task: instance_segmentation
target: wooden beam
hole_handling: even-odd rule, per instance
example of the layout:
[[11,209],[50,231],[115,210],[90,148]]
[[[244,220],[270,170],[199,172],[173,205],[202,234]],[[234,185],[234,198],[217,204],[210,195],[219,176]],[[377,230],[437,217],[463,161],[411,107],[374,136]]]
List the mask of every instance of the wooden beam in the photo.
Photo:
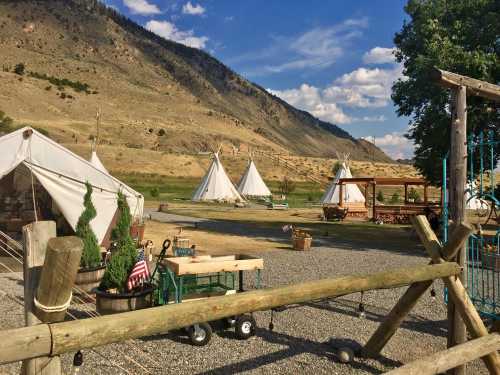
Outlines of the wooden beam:
[[[83,243],[81,239],[75,236],[51,238],[47,244],[47,251],[38,289],[36,295],[38,303],[36,307],[36,315],[41,321],[50,323],[64,320],[68,303],[71,299],[72,295],[72,291],[79,266],[83,247]],[[51,311],[56,307],[65,305],[57,311]]]
[[448,370],[456,367],[484,356],[500,349],[500,334],[494,333],[451,348],[428,356],[410,363],[394,370],[387,372],[386,375],[431,375],[443,373]]
[[456,254],[463,248],[467,241],[469,237],[474,231],[473,227],[469,224],[461,223],[455,227],[448,241],[445,245],[441,251],[442,256],[444,260],[448,261],[456,258]]
[[377,218],[376,207],[376,183],[372,183],[372,218],[374,222]]
[[432,284],[434,280],[430,280],[412,284],[380,325],[363,348],[363,356],[373,358],[377,357],[395,333],[408,314],[414,307],[420,298],[428,289]]
[[339,207],[343,207],[343,203],[344,185],[343,186],[342,182],[339,181],[337,187],[338,185],[339,191]]
[[[443,281],[449,292],[450,298],[448,302],[453,301],[456,310],[465,324],[472,337],[477,338],[488,335],[488,332],[482,320],[469,297],[459,278],[451,277],[444,277]],[[422,242],[427,251],[436,264],[445,262],[441,257],[441,246],[439,241],[430,226],[425,216],[421,215],[413,219],[414,227]],[[488,355],[482,358],[491,374],[500,374],[500,358],[496,352]]]
[[[467,130],[466,99],[466,90],[465,86],[460,86],[452,90],[452,97],[451,110],[452,114],[451,135],[450,168],[450,218],[456,223],[464,222],[466,205],[465,198],[465,192],[467,180]],[[466,328],[454,306],[454,301],[448,304],[448,323],[449,327],[448,336],[448,347],[462,343],[466,341]],[[466,255],[465,245],[458,250],[454,259],[459,265],[464,266]],[[459,368],[452,372],[456,375],[461,375],[465,374],[465,368]],[[465,273],[461,273],[460,278],[461,282],[466,284]]]
[[447,88],[456,89],[461,86],[467,87],[467,93],[470,94],[490,99],[496,101],[500,101],[500,86],[484,81],[479,80],[447,71],[434,68],[430,73],[431,79],[442,86]]
[[[276,307],[370,290],[400,287],[416,282],[448,277],[461,271],[455,263],[444,263],[437,265],[428,265],[408,267],[366,275],[340,277],[340,278],[305,282],[286,286],[257,290],[185,303],[176,304],[81,320],[50,324],[50,328],[34,342],[23,339],[25,335],[31,334],[26,328],[9,330],[1,332],[0,349],[0,364],[43,355],[58,355],[83,349],[165,332],[203,322],[211,321],[255,311],[268,310]],[[43,343],[52,336],[50,347]],[[43,324],[36,327],[47,327]]]
[[[364,348],[363,354],[368,357],[376,357],[381,351],[392,337],[403,321],[416,304],[419,299],[431,285],[433,281],[427,281],[412,284],[394,307],[369,340]],[[440,253],[447,255],[455,253],[458,247],[459,249],[467,239],[472,231],[472,227],[465,224],[460,224],[452,234],[450,240],[445,247]]]
[[[33,303],[35,294],[38,287],[41,273],[45,258],[47,244],[50,238],[56,237],[56,223],[53,221],[39,221],[27,225],[23,227],[23,250],[24,295],[25,321],[26,326],[33,326],[42,322],[35,316],[35,308]],[[59,357],[43,357],[24,361],[21,368],[21,373],[25,375],[61,373],[61,363]]]

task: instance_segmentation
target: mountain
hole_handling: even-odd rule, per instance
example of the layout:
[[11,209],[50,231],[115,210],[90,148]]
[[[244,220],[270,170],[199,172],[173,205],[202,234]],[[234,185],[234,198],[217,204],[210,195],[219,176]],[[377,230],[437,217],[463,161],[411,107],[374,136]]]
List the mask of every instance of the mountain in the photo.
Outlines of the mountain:
[[19,123],[28,123],[47,130],[52,137],[62,143],[83,143],[96,134],[95,125],[96,108],[100,107],[101,119],[99,138],[101,144],[114,145],[168,152],[190,153],[209,150],[218,144],[245,149],[258,148],[276,152],[308,156],[331,157],[337,152],[350,152],[355,160],[393,161],[378,148],[365,141],[355,139],[337,126],[320,120],[308,113],[295,108],[239,75],[205,52],[163,39],[95,0],[0,0],[0,41],[2,70],[0,74],[0,109]]

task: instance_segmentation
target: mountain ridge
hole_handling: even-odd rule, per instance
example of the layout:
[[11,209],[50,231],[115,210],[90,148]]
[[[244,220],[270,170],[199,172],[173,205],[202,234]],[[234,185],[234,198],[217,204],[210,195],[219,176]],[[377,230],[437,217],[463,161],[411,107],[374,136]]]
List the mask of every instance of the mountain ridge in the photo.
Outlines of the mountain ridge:
[[[0,82],[8,88],[11,95],[0,95],[0,108],[16,119],[47,127],[60,141],[67,142],[92,136],[95,132],[93,114],[98,106],[103,106],[102,134],[99,141],[111,144],[128,144],[132,138],[134,145],[166,152],[181,152],[195,149],[205,150],[215,143],[226,143],[241,149],[259,148],[308,156],[332,157],[337,152],[350,152],[356,159],[392,162],[390,158],[372,144],[354,138],[347,132],[335,125],[318,119],[307,112],[295,108],[258,85],[247,80],[206,52],[164,39],[96,0],[15,1],[3,0],[0,4],[0,46],[7,51],[2,62],[4,72],[0,73]],[[72,92],[70,88],[53,85],[48,90],[47,81],[36,77],[45,75],[88,84],[92,93]],[[12,70],[18,62],[26,64],[27,76],[12,77]],[[36,109],[33,102],[41,104]]]

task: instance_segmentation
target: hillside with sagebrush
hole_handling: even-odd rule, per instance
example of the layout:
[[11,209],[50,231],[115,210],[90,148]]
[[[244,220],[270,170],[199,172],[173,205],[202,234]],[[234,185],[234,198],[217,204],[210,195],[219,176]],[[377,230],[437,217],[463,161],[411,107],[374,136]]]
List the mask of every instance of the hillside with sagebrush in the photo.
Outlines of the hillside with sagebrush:
[[337,152],[350,152],[354,159],[390,162],[390,158],[367,141],[355,139],[337,126],[317,119],[308,113],[293,107],[242,77],[205,52],[166,40],[150,32],[95,0],[57,0],[45,1],[1,0],[0,5],[0,42],[2,70],[0,74],[0,109],[20,124],[27,123],[47,131],[51,137],[62,143],[73,144],[87,143],[96,132],[95,121],[96,109],[101,108],[100,144],[165,152],[195,153],[209,150],[218,144],[242,150],[250,148],[307,156],[332,157]]

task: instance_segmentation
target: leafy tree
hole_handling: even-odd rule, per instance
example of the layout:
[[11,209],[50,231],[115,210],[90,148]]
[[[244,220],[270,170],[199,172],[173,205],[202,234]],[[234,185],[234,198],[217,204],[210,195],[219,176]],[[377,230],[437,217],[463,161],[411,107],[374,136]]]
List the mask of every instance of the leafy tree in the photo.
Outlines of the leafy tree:
[[158,187],[152,187],[150,191],[150,193],[151,197],[155,198],[159,197],[160,192],[159,191]]
[[5,115],[6,114],[2,111],[0,111],[0,132],[8,132],[12,131],[12,127],[14,122],[13,119]]
[[380,202],[384,202],[384,196],[382,190],[379,190],[377,196],[376,195],[376,200]]
[[[404,65],[404,78],[397,81],[392,88],[392,98],[397,107],[397,113],[401,116],[411,116],[408,138],[414,141],[416,146],[415,155],[415,165],[426,178],[439,185],[442,179],[440,165],[441,160],[449,149],[451,118],[448,107],[450,100],[450,93],[429,80],[429,69],[435,67],[489,82],[496,83],[500,81],[500,45],[498,37],[500,33],[500,2],[496,0],[436,0],[430,1],[410,0],[404,8],[410,19],[395,36],[396,60]],[[480,97],[468,96],[468,133],[476,136],[482,131],[493,130],[498,134],[499,130],[500,112],[494,110],[491,102]],[[495,157],[498,159],[499,147]]]
[[408,198],[413,200],[415,202],[419,202],[420,200],[420,195],[416,189],[412,187],[408,193]]
[[391,201],[389,202],[394,203],[399,203],[400,201],[400,195],[398,191],[396,191],[396,193],[395,191],[391,197]]
[[336,175],[336,174],[342,167],[342,163],[340,161],[336,161],[332,169],[333,174]]
[[115,288],[120,292],[125,292],[127,279],[136,261],[137,255],[137,250],[130,234],[131,220],[130,210],[125,196],[119,191],[117,203],[120,215],[115,228],[112,231],[111,238],[116,244],[116,249],[110,261],[107,266],[106,271],[101,282],[100,288],[105,290]]
[[287,195],[294,191],[296,187],[295,183],[290,179],[286,176],[285,175],[281,181],[280,181],[279,185],[280,191],[283,193],[281,194]]
[[25,69],[25,65],[23,63],[19,63],[15,66],[14,71],[14,73],[20,75],[24,75]]
[[84,268],[91,268],[100,265],[101,261],[100,248],[95,234],[90,225],[90,223],[97,215],[96,211],[91,199],[93,189],[90,183],[86,182],[86,193],[84,196],[84,210],[78,220],[76,227],[76,235],[82,239],[84,245],[81,259],[80,266]]

